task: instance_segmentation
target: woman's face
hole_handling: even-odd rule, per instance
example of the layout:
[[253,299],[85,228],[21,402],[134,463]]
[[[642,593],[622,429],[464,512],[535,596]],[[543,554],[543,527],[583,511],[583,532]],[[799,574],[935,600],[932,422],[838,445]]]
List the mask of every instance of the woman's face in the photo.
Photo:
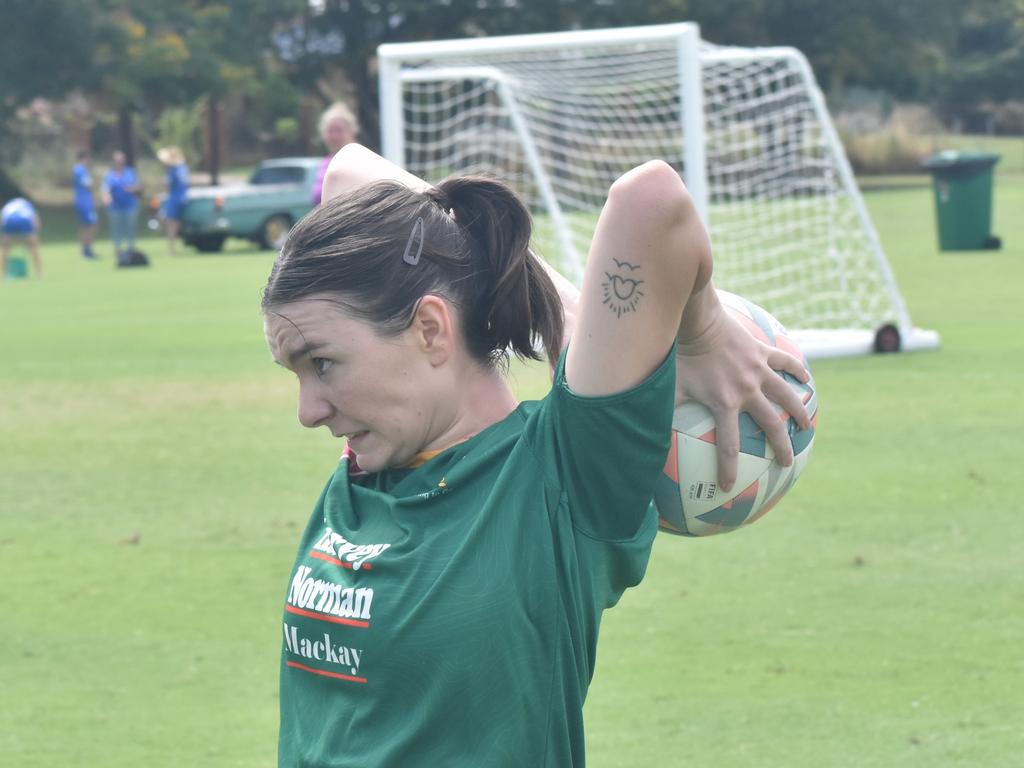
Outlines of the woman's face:
[[341,148],[355,140],[354,133],[350,124],[344,118],[336,117],[325,124],[322,134],[322,138],[330,154],[338,152]]
[[264,317],[265,335],[274,360],[295,373],[299,383],[298,420],[309,429],[325,425],[335,437],[346,437],[362,468],[371,472],[406,464],[436,435],[435,415],[420,385],[430,374],[430,367],[419,352],[412,330],[393,337],[379,335],[371,325],[348,315],[321,295],[274,307]]

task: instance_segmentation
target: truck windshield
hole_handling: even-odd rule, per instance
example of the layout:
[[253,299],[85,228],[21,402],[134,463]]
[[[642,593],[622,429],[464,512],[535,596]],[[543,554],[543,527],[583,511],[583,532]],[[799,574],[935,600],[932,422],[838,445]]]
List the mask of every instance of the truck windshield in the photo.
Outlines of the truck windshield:
[[302,183],[305,176],[303,167],[285,166],[270,166],[257,168],[250,179],[250,184],[259,185],[297,183]]

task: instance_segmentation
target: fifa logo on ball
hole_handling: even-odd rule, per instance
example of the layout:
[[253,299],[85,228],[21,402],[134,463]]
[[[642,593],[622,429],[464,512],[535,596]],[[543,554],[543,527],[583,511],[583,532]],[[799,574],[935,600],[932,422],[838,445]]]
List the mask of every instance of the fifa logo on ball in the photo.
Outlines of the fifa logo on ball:
[[690,499],[702,499],[707,500],[713,498],[717,490],[717,484],[713,482],[700,482],[691,484],[690,489],[688,494]]

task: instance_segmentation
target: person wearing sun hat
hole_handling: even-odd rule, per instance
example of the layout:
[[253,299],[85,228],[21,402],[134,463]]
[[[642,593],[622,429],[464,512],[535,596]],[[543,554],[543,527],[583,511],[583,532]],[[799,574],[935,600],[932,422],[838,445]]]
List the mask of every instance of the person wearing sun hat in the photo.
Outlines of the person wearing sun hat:
[[177,146],[167,146],[158,150],[157,157],[167,168],[167,185],[168,193],[163,208],[163,216],[169,251],[173,254],[176,249],[176,242],[180,227],[181,218],[187,197],[188,187],[188,169],[183,152]]

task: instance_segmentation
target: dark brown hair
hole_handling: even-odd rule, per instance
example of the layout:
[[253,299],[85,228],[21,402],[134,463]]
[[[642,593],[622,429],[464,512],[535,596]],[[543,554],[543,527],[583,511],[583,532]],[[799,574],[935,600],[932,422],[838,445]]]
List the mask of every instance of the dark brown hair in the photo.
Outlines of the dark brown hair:
[[[424,194],[394,182],[378,182],[325,202],[295,225],[273,266],[261,303],[264,310],[321,293],[331,294],[344,312],[370,323],[383,335],[396,335],[409,326],[419,301],[425,294],[439,295],[458,309],[467,347],[474,359],[492,364],[505,360],[508,348],[520,357],[539,359],[538,340],[554,360],[560,351],[563,329],[562,307],[555,288],[538,259],[529,250],[531,223],[528,211],[509,187],[498,181],[477,175],[448,179]],[[422,230],[409,242],[418,220],[422,220]]]

